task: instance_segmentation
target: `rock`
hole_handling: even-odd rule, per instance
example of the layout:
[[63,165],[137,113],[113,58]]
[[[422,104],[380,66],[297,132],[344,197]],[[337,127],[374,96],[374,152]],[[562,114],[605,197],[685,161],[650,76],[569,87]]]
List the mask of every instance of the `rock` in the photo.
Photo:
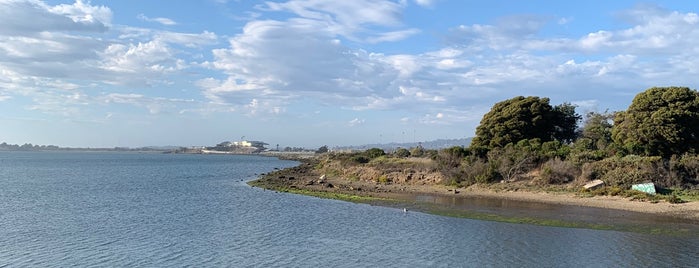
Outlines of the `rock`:
[[287,179],[290,180],[295,180],[295,177],[291,176]]
[[334,185],[331,183],[327,183],[326,186],[328,188],[334,188]]

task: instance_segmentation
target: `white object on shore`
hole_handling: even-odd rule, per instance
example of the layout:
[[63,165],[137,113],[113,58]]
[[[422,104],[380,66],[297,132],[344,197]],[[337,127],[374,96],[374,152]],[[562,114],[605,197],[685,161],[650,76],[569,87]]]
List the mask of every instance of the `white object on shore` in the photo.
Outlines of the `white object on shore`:
[[583,188],[588,190],[592,190],[599,187],[604,186],[604,181],[597,179],[596,179],[584,185]]

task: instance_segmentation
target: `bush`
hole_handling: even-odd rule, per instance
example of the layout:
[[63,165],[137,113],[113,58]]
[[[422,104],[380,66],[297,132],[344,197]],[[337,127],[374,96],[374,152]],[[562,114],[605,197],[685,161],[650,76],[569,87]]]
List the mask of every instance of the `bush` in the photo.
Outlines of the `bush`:
[[548,161],[542,165],[541,170],[541,178],[545,184],[557,184],[566,183],[574,180],[580,173],[580,169],[570,162],[564,161],[558,158],[555,158]]
[[463,175],[462,177],[465,184],[482,183],[489,183],[497,180],[498,176],[495,165],[491,163],[487,162],[482,159],[477,157],[467,159],[462,165]]
[[[678,173],[677,175],[680,179],[685,189],[686,188],[691,188],[696,187],[699,183],[699,156],[693,155],[683,155],[679,160],[673,159],[675,162],[672,162],[671,165],[675,166]],[[680,163],[675,163],[678,161]]]
[[362,155],[356,155],[350,158],[351,160],[352,161],[356,163],[363,164],[367,163],[371,160],[366,156]]
[[529,143],[527,140],[518,142],[518,145],[509,144],[503,148],[494,148],[488,152],[488,160],[490,164],[492,164],[502,178],[508,181],[514,181],[523,174],[527,173],[537,166],[537,162],[539,157],[536,151],[531,150],[532,147],[536,147],[536,143]]
[[632,155],[623,157],[613,157],[583,165],[581,177],[586,180],[602,179],[607,185],[620,187],[626,189],[630,188],[634,184],[648,182],[654,182],[658,183],[663,187],[670,187],[673,185],[667,185],[667,179],[670,175],[665,163],[660,157],[643,157]]
[[370,159],[373,159],[382,156],[386,155],[385,151],[379,148],[372,148],[365,151],[366,156]]
[[425,151],[423,147],[422,146],[418,146],[413,148],[410,150],[410,155],[414,157],[422,157],[425,155]]
[[395,156],[398,157],[403,158],[410,157],[411,155],[410,151],[404,148],[398,148],[394,153]]
[[466,153],[463,147],[452,147],[440,150],[439,151],[435,159],[440,169],[451,169],[459,167],[460,164]]

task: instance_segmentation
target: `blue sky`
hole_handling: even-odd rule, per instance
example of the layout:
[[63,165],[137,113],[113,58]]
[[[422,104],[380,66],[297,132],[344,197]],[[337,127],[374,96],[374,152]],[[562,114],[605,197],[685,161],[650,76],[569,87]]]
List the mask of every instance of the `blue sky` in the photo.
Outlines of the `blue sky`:
[[481,118],[494,103],[517,96],[549,97],[554,105],[567,102],[577,105],[578,113],[625,110],[637,93],[654,86],[687,86],[696,90],[699,77],[699,18],[695,1],[572,1],[362,0],[344,1],[322,0],[261,1],[210,0],[192,1],[76,1],[0,0],[0,115],[0,142],[46,144],[80,147],[207,145],[243,137],[276,145],[309,147],[355,145],[379,142],[405,142],[472,137]]

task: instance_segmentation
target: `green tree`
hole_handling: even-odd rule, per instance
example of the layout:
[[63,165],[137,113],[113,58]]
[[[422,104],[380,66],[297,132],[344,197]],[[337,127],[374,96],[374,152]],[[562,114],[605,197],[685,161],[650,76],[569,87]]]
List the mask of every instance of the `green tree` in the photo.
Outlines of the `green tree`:
[[553,134],[553,138],[564,143],[569,143],[575,140],[577,136],[576,130],[577,128],[578,122],[581,118],[575,111],[575,106],[569,103],[565,103],[553,107]]
[[317,154],[327,153],[329,150],[327,146],[325,145],[320,147],[314,152]]
[[472,140],[471,147],[501,148],[510,143],[514,143],[526,139],[538,139],[543,142],[557,140],[564,142],[571,142],[575,137],[575,130],[580,116],[575,113],[575,106],[565,103],[555,107],[550,106],[548,98],[530,97],[519,96],[511,99],[496,103],[489,112],[485,114],[476,130],[476,137]]
[[628,109],[618,113],[615,117],[612,135],[613,141],[623,147],[628,153],[649,156],[659,156],[668,157],[674,154],[696,153],[696,146],[699,142],[699,93],[686,87],[653,87],[636,95]]
[[590,140],[592,147],[587,149],[605,149],[608,145],[612,143],[612,130],[613,126],[612,121],[615,114],[604,111],[604,113],[590,112],[586,115],[581,135],[581,138],[586,138]]

